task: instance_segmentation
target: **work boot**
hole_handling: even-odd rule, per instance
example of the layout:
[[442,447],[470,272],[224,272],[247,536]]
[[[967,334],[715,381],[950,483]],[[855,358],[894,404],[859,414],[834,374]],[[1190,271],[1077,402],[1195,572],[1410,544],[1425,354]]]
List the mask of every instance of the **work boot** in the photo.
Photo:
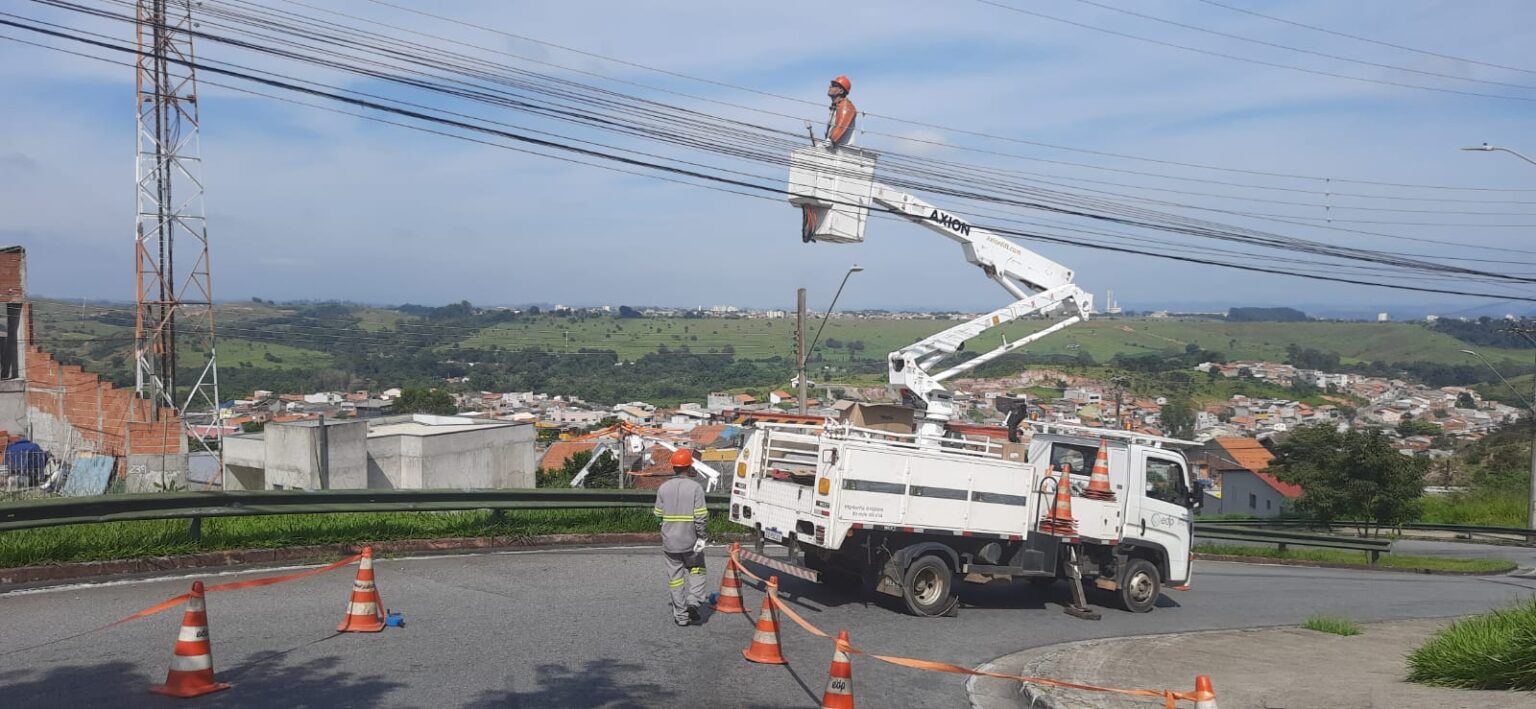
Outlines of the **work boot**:
[[697,606],[690,606],[685,610],[690,621],[696,623],[701,620],[701,616],[698,610]]

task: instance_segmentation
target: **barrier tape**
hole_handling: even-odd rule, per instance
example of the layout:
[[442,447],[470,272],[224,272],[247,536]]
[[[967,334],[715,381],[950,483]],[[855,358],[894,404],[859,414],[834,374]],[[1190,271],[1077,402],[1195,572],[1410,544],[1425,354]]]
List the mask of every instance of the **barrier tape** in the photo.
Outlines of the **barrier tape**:
[[[322,567],[292,574],[207,586],[203,589],[205,593],[239,590],[267,586],[292,581],[330,571],[360,560],[363,555],[359,553]],[[186,593],[167,600],[96,629],[101,630],[134,620],[150,616],[171,608],[189,599],[192,594]]]
[[[891,664],[915,669],[1008,680],[1045,686],[1164,700],[1165,709],[1175,709],[1177,701],[1184,700],[1193,702],[1212,699],[1204,694],[1166,690],[1120,689],[1044,678],[997,673],[974,669],[948,663],[897,656],[879,655],[849,646],[847,652],[865,656]],[[833,636],[813,625],[780,600],[777,585],[765,585],[775,609],[810,634],[833,641]],[[730,558],[740,572],[757,581],[767,584],[763,579],[746,570],[733,549]]]
[[[363,557],[360,553],[325,566],[296,573],[209,586],[205,586],[204,593],[239,590],[273,585],[300,579],[334,570],[358,561]],[[190,592],[166,600],[113,622],[75,634],[36,645],[3,652],[0,656],[33,650],[77,638],[114,627],[134,620],[151,616],[177,606],[191,598]]]

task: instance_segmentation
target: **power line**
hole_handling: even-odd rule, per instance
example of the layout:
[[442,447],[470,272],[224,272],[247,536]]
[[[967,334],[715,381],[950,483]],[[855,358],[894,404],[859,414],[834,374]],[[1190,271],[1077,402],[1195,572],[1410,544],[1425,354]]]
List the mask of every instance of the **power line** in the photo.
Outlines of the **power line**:
[[1510,71],[1536,75],[1536,70],[1470,59],[1416,48],[1374,39],[1290,20],[1227,4],[1213,0],[1197,0],[1206,4],[1272,21],[1336,36],[1438,58]]
[[[1412,184],[1249,170],[1174,161],[1053,144],[967,130],[885,114],[864,112],[866,116],[877,117],[899,123],[988,139],[1087,154],[1183,167],[1280,178],[1416,189],[1509,192],[1536,192],[1534,188],[1499,188]],[[796,97],[787,96],[750,87],[674,71],[509,32],[500,29],[381,0],[367,0],[374,4],[492,34],[527,41],[551,48],[672,77],[820,108],[823,104]],[[592,73],[557,64],[553,64],[563,69],[592,75]],[[874,134],[899,139],[914,140],[901,136],[865,131]],[[282,0],[291,4],[315,8],[293,0]],[[1157,175],[1169,179],[1194,179],[1167,175]],[[739,107],[747,110],[762,111],[751,107]],[[598,74],[614,81],[625,81]],[[507,54],[500,50],[489,50]]]
[[1418,74],[1433,77],[1523,89],[1536,89],[1536,85],[1522,84],[1469,77],[1351,58],[1220,31],[1155,16],[1109,5],[1091,0],[1075,0],[1079,3],[1115,12],[1193,31],[1278,49],[1378,68]]
[[1485,93],[1440,87],[1435,87],[1392,80],[1367,78],[1308,68],[1203,49],[1135,34],[1109,29],[1025,9],[992,0],[973,0],[976,2],[1042,19],[1058,22],[1093,31],[1199,54],[1257,65],[1358,82],[1501,100],[1536,103],[1536,98]]
[[[450,121],[437,116],[428,115],[413,111],[402,110],[397,107],[386,106],[369,101],[361,101],[347,97],[342,97],[328,92],[301,87],[293,87],[304,92],[335,100],[339,100],[366,108],[393,112],[417,120],[435,121],[455,128],[479,131],[511,137],[516,140],[525,140],[525,136],[510,135],[505,132],[459,121]],[[1515,281],[1522,281],[1527,279],[1483,272],[1470,271],[1466,269],[1448,269],[1431,264],[1411,263],[1395,257],[1385,260],[1378,256],[1372,256],[1357,250],[1348,250],[1340,251],[1313,244],[1305,247],[1310,253],[1340,255],[1348,254],[1352,258],[1360,258],[1414,268],[1427,268],[1434,271],[1440,271],[1464,273],[1481,277],[1494,277]],[[1156,228],[1195,235],[1206,236],[1219,236],[1217,232],[1210,231],[1212,227],[1225,228],[1218,225],[1204,226],[1186,219],[1176,219],[1171,223],[1169,215],[1159,215],[1141,210],[1132,210],[1129,214],[1140,214],[1160,220],[1161,225],[1150,222],[1127,221],[1120,217],[1112,217],[1108,219],[1136,226]],[[1038,209],[1042,208],[1076,216],[1104,219],[1104,215],[1090,214],[1079,211],[1030,202],[1022,202],[1003,200],[1002,203]],[[211,70],[241,78],[253,80],[280,88],[289,88],[294,86],[285,82],[253,76],[243,72],[220,69]],[[1289,248],[1297,246],[1300,242],[1290,238],[1275,241],[1275,237],[1261,234],[1257,237],[1243,237],[1250,240],[1259,239],[1255,242],[1273,246],[1283,243]],[[778,188],[760,184],[744,182],[738,180],[724,179],[733,185],[761,192],[770,190],[777,196]],[[720,175],[712,175],[690,170],[680,170],[666,166],[659,166],[698,179],[722,181]],[[941,190],[945,193],[961,197],[988,200],[989,196],[960,190]],[[569,149],[571,146],[545,141],[533,141],[542,147],[549,147]],[[611,160],[613,155],[592,151],[581,151],[583,155]],[[635,166],[656,168],[658,164],[645,161],[627,161]],[[782,165],[783,158],[775,155],[772,159]],[[1110,208],[1125,212],[1124,208],[1106,204]],[[546,156],[548,154],[534,151],[533,154]],[[101,46],[112,47],[104,43],[94,43]],[[1242,230],[1251,235],[1260,233]],[[379,78],[392,79],[387,74]],[[1211,262],[1215,265],[1232,265]],[[735,173],[743,176],[747,173]],[[1022,235],[1025,239],[1031,235]],[[1058,198],[1063,195],[1055,194]],[[456,137],[462,137],[452,133]]]

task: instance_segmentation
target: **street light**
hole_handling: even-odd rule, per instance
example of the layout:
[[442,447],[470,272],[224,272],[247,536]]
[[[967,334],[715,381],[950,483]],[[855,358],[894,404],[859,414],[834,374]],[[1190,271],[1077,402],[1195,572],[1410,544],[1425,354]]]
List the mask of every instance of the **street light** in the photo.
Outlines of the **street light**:
[[856,264],[847,270],[811,343],[804,351],[800,359],[797,385],[798,387],[799,413],[804,414],[808,411],[807,403],[809,386],[805,369],[807,361],[811,356],[827,323],[839,297],[849,278],[853,274],[865,270]]
[[1478,146],[1461,148],[1461,150],[1467,151],[1490,152],[1496,151],[1509,153],[1531,164],[1536,165],[1536,161],[1529,157],[1519,152],[1512,149],[1491,145],[1485,142]]
[[1528,504],[1528,512],[1527,529],[1536,529],[1536,407],[1519,392],[1485,357],[1470,349],[1462,349],[1461,352],[1475,357],[1484,363],[1500,380],[1525,406],[1530,417],[1529,422],[1532,426],[1532,451],[1531,470],[1532,476]]

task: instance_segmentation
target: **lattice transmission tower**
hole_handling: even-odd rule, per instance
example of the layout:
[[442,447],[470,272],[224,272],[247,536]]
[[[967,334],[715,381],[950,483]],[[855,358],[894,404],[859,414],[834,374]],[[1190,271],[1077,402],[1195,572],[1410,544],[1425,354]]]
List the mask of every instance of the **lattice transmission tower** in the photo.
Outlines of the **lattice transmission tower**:
[[135,344],[136,392],[154,404],[134,408],[133,418],[145,422],[179,417],[205,449],[216,449],[201,432],[208,429],[192,426],[185,414],[207,407],[218,424],[218,372],[215,352],[213,298],[201,176],[198,98],[196,89],[192,35],[192,0],[138,0],[137,5],[137,208],[135,241],[137,314]]

